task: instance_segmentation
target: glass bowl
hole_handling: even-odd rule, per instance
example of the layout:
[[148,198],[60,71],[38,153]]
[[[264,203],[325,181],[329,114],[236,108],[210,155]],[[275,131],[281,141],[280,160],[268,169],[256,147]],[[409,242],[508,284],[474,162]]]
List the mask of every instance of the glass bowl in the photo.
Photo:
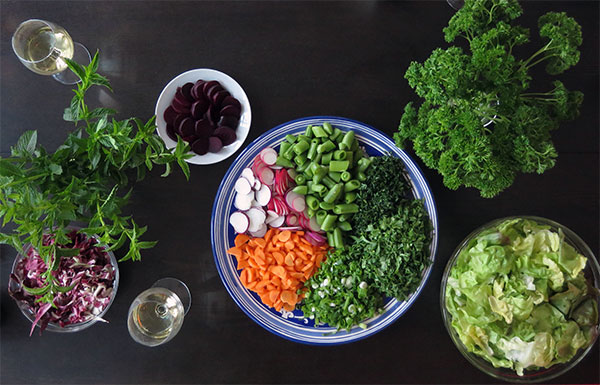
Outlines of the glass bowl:
[[[84,322],[69,324],[62,327],[57,323],[53,322],[49,322],[44,330],[46,331],[64,333],[75,332],[83,330],[91,326],[102,319],[112,304],[116,295],[118,287],[120,273],[119,275],[118,263],[114,254],[112,251],[105,251],[109,256],[111,264],[114,269],[115,275],[113,283],[113,288],[112,295],[108,304],[96,317]],[[36,315],[32,308],[26,302],[14,300],[24,316],[32,323],[34,322]],[[9,280],[9,292],[20,290],[20,284],[12,278],[12,274],[15,271],[17,264],[25,257],[18,253],[13,263],[11,271],[11,278]],[[24,250],[24,254],[27,255],[32,246],[27,244]],[[41,324],[37,323],[36,327],[39,328]]]
[[[514,216],[494,220],[480,227],[467,236],[458,246],[449,260],[443,274],[441,285],[440,305],[445,326],[452,340],[462,355],[472,364],[480,370],[494,378],[514,383],[531,383],[544,382],[564,374],[579,363],[591,350],[597,340],[599,327],[598,322],[595,326],[595,333],[589,346],[579,349],[571,360],[565,363],[554,364],[548,368],[531,369],[524,369],[522,377],[518,375],[512,368],[496,368],[488,361],[473,353],[469,352],[452,325],[452,316],[446,307],[446,289],[450,273],[456,262],[459,255],[465,248],[470,247],[471,242],[482,232],[507,220],[520,218],[531,220],[541,225],[549,226],[551,230],[556,231],[561,230],[564,235],[564,241],[572,246],[588,260],[583,271],[588,282],[592,282],[597,291],[600,286],[600,267],[593,253],[584,241],[572,231],[563,225],[548,219],[532,216]],[[597,294],[594,298],[598,306],[600,299]]]

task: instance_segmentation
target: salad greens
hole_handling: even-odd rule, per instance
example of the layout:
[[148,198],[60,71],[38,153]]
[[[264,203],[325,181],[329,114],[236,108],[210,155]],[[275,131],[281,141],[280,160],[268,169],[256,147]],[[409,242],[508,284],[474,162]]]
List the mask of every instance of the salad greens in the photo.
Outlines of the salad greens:
[[511,185],[517,173],[542,173],[555,165],[557,154],[551,136],[551,131],[558,128],[561,121],[571,120],[578,116],[583,94],[578,91],[570,91],[558,80],[553,81],[550,90],[543,92],[529,90],[532,80],[529,69],[544,62],[549,75],[561,74],[579,61],[580,53],[578,49],[582,42],[581,28],[575,20],[564,13],[549,12],[539,18],[538,25],[543,46],[527,59],[518,59],[513,53],[513,48],[529,42],[529,30],[513,22],[521,15],[522,10],[517,0],[465,0],[464,6],[452,17],[444,30],[446,42],[451,43],[459,36],[466,40],[468,51],[457,45],[446,49],[436,48],[424,63],[412,62],[404,76],[418,95],[426,100],[417,108],[411,103],[407,104],[399,125],[399,130],[394,136],[397,145],[402,148],[410,141],[416,153],[428,167],[435,169],[443,176],[444,185],[453,190],[461,186],[477,188],[483,197],[492,197]]
[[[187,145],[180,140],[172,152],[155,134],[154,116],[145,123],[136,118],[114,120],[115,111],[104,107],[92,108],[85,102],[85,94],[94,84],[112,90],[107,79],[98,73],[98,52],[89,65],[85,67],[67,59],[68,66],[80,79],[69,107],[65,109],[63,119],[75,123],[75,128],[55,152],[50,152],[37,143],[37,131],[26,131],[11,150],[11,157],[0,158],[0,218],[3,226],[14,224],[18,226],[10,231],[5,227],[0,235],[0,243],[10,244],[22,255],[25,244],[30,243],[49,268],[42,275],[45,285],[39,283],[37,288],[23,288],[35,296],[43,291],[43,296],[37,300],[43,303],[52,303],[58,295],[72,289],[59,282],[54,274],[62,257],[77,255],[77,250],[57,247],[71,242],[67,226],[73,222],[86,223],[80,232],[97,237],[100,243],[114,251],[128,243],[128,250],[120,260],[141,260],[141,250],[153,247],[156,242],[139,240],[147,228],[138,226],[132,217],[121,214],[131,193],[130,178],[137,175],[137,180],[143,179],[147,170],[151,170],[155,164],[166,166],[164,177],[171,173],[171,165],[176,161],[189,179],[189,167],[184,159],[189,158]],[[50,228],[56,242],[49,245],[43,243],[44,235]]]
[[386,155],[373,158],[356,200],[359,210],[355,215],[360,215],[353,228],[352,240],[344,248],[336,248],[313,277],[304,285],[308,288],[302,311],[316,322],[324,322],[339,329],[350,329],[355,325],[365,328],[364,320],[380,313],[384,297],[394,297],[401,301],[406,300],[421,282],[424,269],[430,264],[429,249],[431,238],[431,223],[422,201],[406,197],[410,188],[403,176],[404,167],[401,159]]
[[583,272],[587,260],[565,241],[562,233],[528,219],[510,219],[482,232],[461,251],[449,275],[446,288],[446,307],[452,318],[452,326],[469,352],[479,355],[497,367],[511,368],[522,376],[524,369],[545,368],[571,360],[578,350],[589,345],[596,338],[598,324],[597,289],[587,282]]

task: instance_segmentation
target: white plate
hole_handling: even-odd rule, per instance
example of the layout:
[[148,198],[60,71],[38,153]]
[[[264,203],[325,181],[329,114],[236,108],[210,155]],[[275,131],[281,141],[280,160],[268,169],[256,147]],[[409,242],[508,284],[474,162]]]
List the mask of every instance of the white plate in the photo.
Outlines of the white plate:
[[251,110],[248,98],[241,86],[232,78],[226,74],[216,70],[203,68],[199,69],[190,70],[179,75],[173,79],[165,86],[158,99],[155,110],[156,120],[156,129],[158,134],[164,142],[167,148],[175,148],[176,142],[169,138],[166,132],[166,123],[163,116],[165,110],[171,103],[178,88],[188,82],[195,83],[198,79],[209,80],[216,80],[234,97],[241,103],[241,111],[240,120],[236,132],[237,137],[236,141],[229,145],[223,147],[221,151],[217,153],[208,153],[204,155],[198,155],[194,153],[193,157],[186,161],[190,163],[204,165],[217,163],[227,158],[236,152],[244,142],[249,132],[251,121]]

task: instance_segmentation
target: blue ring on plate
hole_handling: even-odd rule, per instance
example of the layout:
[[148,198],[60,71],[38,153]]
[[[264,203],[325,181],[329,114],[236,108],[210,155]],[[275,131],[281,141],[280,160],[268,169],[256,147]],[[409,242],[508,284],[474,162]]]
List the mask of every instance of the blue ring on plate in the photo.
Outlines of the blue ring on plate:
[[[432,270],[438,241],[438,226],[436,206],[428,184],[419,168],[405,152],[396,147],[394,142],[384,134],[376,129],[363,123],[351,119],[329,116],[314,116],[294,120],[281,124],[258,137],[244,149],[231,165],[220,184],[214,202],[211,221],[211,238],[216,267],[226,289],[236,303],[251,319],[270,332],[283,338],[296,342],[312,345],[334,345],[352,342],[365,338],[378,332],[391,324],[409,309],[424,287]],[[267,146],[276,147],[290,134],[294,135],[303,132],[309,124],[319,125],[327,121],[344,131],[354,130],[360,144],[365,147],[369,155],[381,155],[387,152],[402,159],[412,186],[413,195],[417,198],[424,199],[425,205],[432,223],[432,240],[430,248],[430,256],[431,264],[424,270],[419,287],[407,300],[400,302],[395,299],[387,299],[382,313],[366,321],[367,329],[355,327],[349,332],[326,326],[315,327],[311,321],[299,317],[302,312],[295,310],[291,320],[263,304],[258,296],[241,285],[235,263],[235,258],[227,254],[226,250],[233,245],[234,232],[229,223],[229,217],[233,210],[233,203],[235,195],[233,187],[243,169],[247,167],[258,153]]]

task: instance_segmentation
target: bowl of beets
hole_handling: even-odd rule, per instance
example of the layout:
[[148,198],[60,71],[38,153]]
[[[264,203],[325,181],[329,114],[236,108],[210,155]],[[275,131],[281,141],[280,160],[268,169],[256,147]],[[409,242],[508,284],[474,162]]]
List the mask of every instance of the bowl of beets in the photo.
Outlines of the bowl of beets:
[[251,120],[251,113],[249,101],[243,89],[233,78],[219,71],[208,69],[194,69],[178,75],[165,86],[158,99],[155,111],[156,117],[157,132],[169,149],[175,147],[179,138],[188,143],[194,156],[186,161],[195,164],[212,164],[227,158],[240,148],[248,134]]

